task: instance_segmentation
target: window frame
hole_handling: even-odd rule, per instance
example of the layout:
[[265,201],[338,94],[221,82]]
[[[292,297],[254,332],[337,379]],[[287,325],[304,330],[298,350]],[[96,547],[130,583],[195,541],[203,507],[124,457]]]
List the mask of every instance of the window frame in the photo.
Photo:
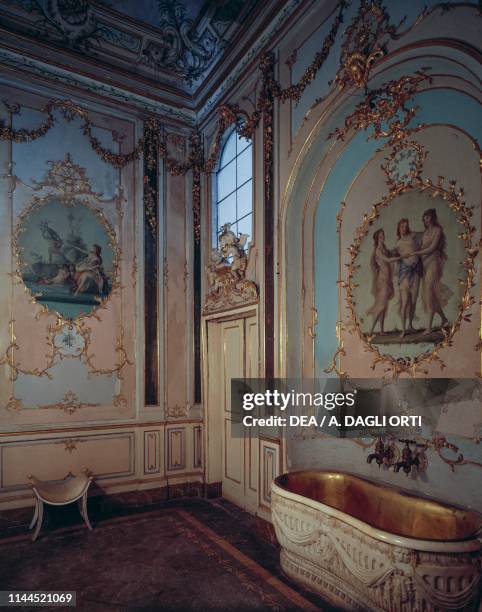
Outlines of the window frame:
[[[254,138],[246,138],[247,144],[238,152],[238,144],[240,137],[236,130],[237,126],[233,126],[227,129],[222,139],[222,144],[215,171],[212,176],[211,187],[211,201],[210,205],[211,229],[211,246],[214,248],[219,248],[219,238],[220,228],[218,220],[219,218],[219,205],[232,195],[236,193],[236,218],[231,222],[233,230],[236,224],[250,216],[251,218],[251,228],[246,247],[254,243],[254,180]],[[221,171],[226,168],[232,163],[236,164],[235,169],[235,185],[233,189],[225,194],[221,200],[219,200],[218,193],[218,178]],[[250,177],[241,184],[238,185],[238,172],[237,161],[240,155],[249,147],[251,151],[251,172]],[[237,192],[251,181],[251,208],[249,212],[238,218],[238,211]],[[229,141],[233,136],[235,140],[235,145],[234,156],[225,164],[221,165],[224,152]]]

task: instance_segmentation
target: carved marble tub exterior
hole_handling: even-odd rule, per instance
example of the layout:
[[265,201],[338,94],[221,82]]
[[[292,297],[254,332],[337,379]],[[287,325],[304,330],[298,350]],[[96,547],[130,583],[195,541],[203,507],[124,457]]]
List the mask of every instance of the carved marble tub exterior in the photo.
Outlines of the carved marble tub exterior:
[[318,471],[306,471],[285,474],[277,478],[272,485],[272,519],[281,549],[281,565],[285,573],[343,609],[352,611],[429,612],[477,610],[481,599],[482,537],[482,515],[415,496],[394,488],[383,486],[350,474]]

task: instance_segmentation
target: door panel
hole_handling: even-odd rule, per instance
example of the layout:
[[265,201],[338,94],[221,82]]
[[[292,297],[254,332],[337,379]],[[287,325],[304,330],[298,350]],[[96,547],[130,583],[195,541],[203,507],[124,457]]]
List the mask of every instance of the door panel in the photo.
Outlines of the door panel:
[[223,404],[222,408],[223,416],[223,476],[222,480],[223,496],[233,502],[244,507],[243,501],[244,495],[244,439],[232,435],[231,382],[231,378],[244,378],[244,349],[245,345],[244,330],[244,320],[221,323],[221,336],[222,364],[221,373],[223,393]]
[[[245,489],[246,509],[256,511],[258,504],[259,455],[259,442],[256,430],[249,429],[246,434],[245,443],[246,462]],[[246,378],[257,378],[259,375],[258,332],[258,326],[256,317],[251,317],[245,320],[246,354]]]
[[254,513],[258,508],[258,464],[259,446],[256,433],[249,431],[247,434],[239,423],[241,415],[237,415],[234,420],[231,402],[231,378],[256,378],[258,374],[258,329],[256,317],[250,317],[220,324],[221,373],[222,403],[221,409],[223,418],[222,437],[222,484],[223,496],[239,506]]

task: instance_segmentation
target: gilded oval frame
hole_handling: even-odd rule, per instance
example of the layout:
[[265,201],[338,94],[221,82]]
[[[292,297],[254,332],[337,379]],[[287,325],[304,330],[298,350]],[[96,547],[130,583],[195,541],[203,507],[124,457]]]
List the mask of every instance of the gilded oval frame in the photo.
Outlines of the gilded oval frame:
[[[463,321],[471,320],[469,311],[476,302],[471,292],[475,284],[476,265],[475,260],[478,253],[478,246],[474,238],[477,229],[471,223],[473,207],[466,205],[464,198],[464,189],[456,186],[456,181],[450,180],[447,184],[442,176],[435,183],[430,179],[424,179],[415,175],[409,183],[392,183],[389,194],[373,205],[369,213],[364,215],[362,222],[356,229],[355,238],[348,248],[349,256],[347,280],[343,284],[346,291],[345,301],[348,312],[348,324],[342,326],[346,329],[355,329],[366,350],[373,355],[372,371],[379,364],[384,365],[385,376],[397,376],[404,373],[414,376],[418,374],[428,374],[427,365],[435,361],[444,369],[445,364],[439,353],[451,345],[454,336],[460,328]],[[443,332],[443,340],[435,343],[432,350],[422,352],[415,357],[398,357],[382,352],[369,335],[362,330],[360,317],[357,311],[355,295],[357,287],[356,276],[359,266],[357,262],[363,242],[375,220],[379,218],[382,211],[403,194],[411,191],[428,194],[432,198],[440,197],[455,214],[462,229],[458,236],[463,243],[465,258],[461,265],[465,271],[464,278],[459,281],[462,286],[462,296],[458,305],[457,317]]]
[[[52,314],[60,321],[66,323],[96,316],[99,309],[104,309],[120,286],[120,264],[121,254],[118,240],[115,230],[106,217],[102,209],[92,203],[89,199],[79,198],[67,198],[52,193],[42,197],[34,197],[30,203],[18,216],[13,235],[12,248],[16,262],[16,277],[23,285],[32,303],[40,307],[42,314]],[[38,299],[39,295],[30,287],[24,276],[23,248],[20,243],[22,234],[27,230],[26,224],[32,213],[41,211],[44,207],[55,202],[59,207],[72,210],[82,207],[90,212],[99,223],[105,233],[105,241],[111,250],[112,260],[111,270],[108,277],[110,284],[110,289],[106,295],[96,295],[95,299],[96,303],[89,311],[81,312],[74,316],[68,316],[57,309],[41,303]]]

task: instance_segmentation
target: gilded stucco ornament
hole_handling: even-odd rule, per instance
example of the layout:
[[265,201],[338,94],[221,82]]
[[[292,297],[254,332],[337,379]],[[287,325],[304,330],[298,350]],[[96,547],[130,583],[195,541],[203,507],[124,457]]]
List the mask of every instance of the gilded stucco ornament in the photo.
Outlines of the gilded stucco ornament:
[[[436,182],[422,177],[427,152],[419,142],[411,139],[412,135],[423,129],[424,125],[412,123],[418,108],[410,103],[411,98],[424,86],[431,82],[431,77],[421,71],[388,82],[378,89],[367,93],[365,98],[345,120],[344,126],[335,130],[330,136],[342,141],[350,134],[360,130],[369,131],[369,139],[386,139],[390,149],[382,168],[390,192],[365,215],[349,250],[348,279],[339,278],[340,287],[346,291],[347,319],[342,322],[342,330],[350,334],[358,333],[366,348],[373,356],[372,368],[381,363],[385,368],[385,376],[397,376],[403,373],[413,375],[426,372],[426,365],[436,361],[443,369],[445,365],[440,355],[441,350],[451,346],[453,337],[464,321],[470,319],[470,310],[475,302],[471,292],[475,282],[475,260],[478,250],[474,227],[471,222],[472,208],[465,203],[463,189],[457,189],[455,180],[446,182],[441,176]],[[383,352],[372,334],[362,332],[360,318],[356,311],[357,271],[359,267],[358,258],[363,240],[379,217],[383,209],[407,192],[416,192],[443,200],[454,214],[454,221],[461,225],[460,239],[463,243],[465,256],[461,266],[464,278],[460,282],[463,288],[457,313],[450,325],[442,326],[432,350],[425,350],[416,356],[392,356]],[[339,357],[346,353],[340,333],[339,347],[327,371],[340,373]],[[341,230],[342,216],[346,204],[342,203],[337,220],[338,230]]]
[[[475,285],[476,261],[478,246],[475,237],[476,230],[472,223],[472,207],[466,205],[463,188],[456,188],[456,180],[450,180],[447,185],[443,176],[435,182],[428,178],[424,179],[419,175],[418,169],[413,170],[411,181],[395,182],[388,171],[390,160],[394,159],[393,151],[384,169],[388,176],[389,194],[372,206],[369,213],[364,215],[361,225],[356,229],[355,238],[348,250],[350,258],[347,267],[347,279],[344,285],[346,292],[346,306],[350,325],[349,332],[357,334],[367,350],[373,356],[372,369],[380,364],[384,369],[384,377],[396,377],[404,373],[414,376],[418,374],[428,374],[427,365],[437,362],[443,370],[445,364],[440,353],[452,345],[454,337],[464,321],[470,321],[472,308],[476,302],[471,290]],[[442,325],[440,332],[427,336],[434,345],[431,350],[426,350],[415,356],[394,356],[387,352],[382,351],[383,345],[379,337],[373,333],[368,333],[362,329],[362,323],[356,302],[357,284],[357,274],[360,267],[359,258],[363,242],[370,230],[373,223],[377,221],[384,209],[389,206],[401,196],[410,192],[426,193],[432,198],[440,198],[454,214],[454,219],[460,226],[458,237],[463,245],[464,259],[461,263],[463,277],[459,279],[462,292],[456,315],[452,322]]]
[[61,401],[53,404],[41,405],[37,406],[37,408],[44,409],[58,409],[62,410],[68,414],[73,414],[76,410],[86,408],[100,407],[100,403],[89,403],[81,402],[77,396],[72,390],[68,390]]
[[76,197],[81,196],[93,196],[98,198],[99,194],[93,191],[90,182],[87,177],[85,169],[74,162],[69,152],[63,160],[47,161],[47,171],[42,181],[33,181],[33,187],[34,191],[41,191],[42,189],[49,188],[57,191],[65,204],[72,206],[76,203]]
[[11,395],[8,400],[5,406],[5,410],[16,411],[20,410],[23,408],[23,404],[21,399],[15,397],[15,396]]
[[[23,285],[31,303],[37,306],[36,317],[55,314],[56,322],[47,324],[45,363],[42,367],[25,368],[16,355],[20,348],[14,330],[15,319],[9,322],[10,343],[0,361],[10,368],[10,380],[15,381],[20,374],[52,378],[51,369],[63,359],[78,359],[87,365],[88,376],[99,375],[122,377],[122,370],[127,365],[132,365],[125,348],[123,326],[119,324],[115,347],[117,359],[111,368],[99,368],[95,363],[95,356],[91,350],[91,330],[86,321],[90,316],[100,320],[98,312],[106,307],[112,297],[121,291],[119,262],[121,253],[116,234],[99,206],[115,206],[119,221],[122,221],[124,196],[120,186],[112,199],[103,199],[92,188],[84,169],[75,163],[68,153],[65,159],[48,162],[48,168],[43,180],[24,186],[36,193],[32,201],[19,216],[12,243],[13,252],[17,265],[12,278]],[[99,295],[88,292],[89,287],[83,286],[87,293],[73,291],[73,263],[69,264],[68,275],[66,262],[71,260],[74,253],[81,252],[80,263],[77,261],[77,290],[82,282],[82,276],[89,276],[87,268],[80,264],[93,254],[88,255],[79,230],[80,216],[75,214],[80,210],[89,213],[98,225],[98,235],[106,237],[106,243],[112,250],[112,269],[104,269],[104,278],[108,272],[109,291]],[[34,247],[28,242],[22,242],[26,225],[32,214],[45,212],[53,202],[65,215],[65,222],[70,229],[67,233],[55,229],[56,218],[39,219],[37,230],[39,244],[47,249],[43,256],[35,251],[32,260],[26,261],[25,254]],[[78,301],[83,312],[63,311],[56,299],[67,300],[67,308],[71,307],[70,302]],[[9,177],[17,184],[18,180],[11,170]],[[85,296],[90,296],[91,304],[84,305]],[[56,260],[62,256],[62,265]],[[52,266],[56,275],[52,277]],[[15,405],[11,401],[8,407]],[[20,402],[15,407],[22,407]]]
[[397,188],[397,185],[406,184],[410,184],[415,180],[419,180],[422,174],[424,163],[427,157],[428,153],[421,143],[413,140],[399,140],[394,145],[389,155],[385,158],[385,162],[381,167],[386,177],[387,184],[392,188]]
[[338,347],[333,356],[329,366],[323,370],[328,374],[335,372],[341,378],[347,378],[347,373],[340,368],[340,361],[342,357],[346,356],[346,352],[344,346],[343,336],[342,333],[344,329],[346,329],[342,321],[338,321],[336,327],[336,335],[338,343]]
[[168,419],[174,419],[185,418],[189,416],[190,408],[189,404],[181,405],[176,404],[172,406],[166,406],[165,411],[165,417]]
[[335,81],[342,90],[347,87],[364,88],[368,81],[371,70],[378,60],[386,54],[386,45],[389,38],[397,38],[397,31],[405,18],[396,26],[390,23],[390,17],[381,0],[362,0],[358,11],[349,27],[345,31],[340,60],[340,66]]
[[[480,462],[465,458],[464,454],[460,452],[459,447],[447,439],[445,435],[439,432],[434,432],[431,439],[422,439],[422,442],[425,446],[425,448],[432,448],[437,453],[441,460],[449,466],[452,472],[455,472],[455,467],[466,465],[470,465],[475,467],[482,468],[482,462]],[[445,449],[453,453],[452,457],[445,455]],[[480,441],[477,437],[473,437],[473,442],[478,443]]]
[[209,287],[204,309],[205,314],[234,307],[257,302],[258,298],[258,289],[255,283],[245,278],[247,263],[247,256],[245,247],[247,236],[241,233],[238,237],[230,228],[230,223],[222,227],[219,236],[219,249],[212,249],[210,263],[206,268]]
[[357,105],[352,113],[346,117],[343,128],[336,128],[327,138],[334,137],[338,140],[344,140],[350,131],[373,129],[368,139],[388,138],[388,143],[393,144],[398,140],[406,139],[408,135],[417,131],[422,128],[421,124],[408,128],[409,124],[416,114],[417,106],[409,106],[410,99],[419,91],[421,86],[431,82],[431,77],[422,71],[417,71],[412,75],[406,75],[388,82],[381,87],[368,93],[362,102]]
[[[40,305],[43,313],[52,312],[66,321],[93,315],[97,309],[105,307],[112,295],[120,290],[119,263],[121,254],[116,233],[98,204],[114,203],[121,218],[123,196],[121,192],[111,200],[101,200],[98,194],[92,190],[84,169],[73,162],[71,156],[67,154],[65,160],[48,161],[48,170],[43,180],[33,184],[33,191],[39,193],[19,215],[13,236],[13,249],[17,264],[16,274],[23,282],[32,302]],[[92,234],[96,238],[86,242],[86,234]]]
[[127,405],[127,401],[125,397],[120,393],[113,396],[113,406],[116,408],[121,409],[126,407]]
[[58,441],[60,442],[56,442],[56,444],[63,444],[64,446],[64,450],[70,454],[75,450],[77,450],[77,444],[82,443],[83,440],[78,438],[77,439],[73,438],[68,438]]
[[100,141],[93,133],[94,123],[88,111],[69,100],[55,99],[48,101],[40,110],[47,118],[36,128],[31,129],[23,128],[16,130],[6,125],[0,120],[0,140],[9,140],[17,143],[34,141],[46,135],[59,121],[55,114],[56,109],[68,123],[77,118],[81,121],[80,129],[88,140],[93,150],[107,163],[117,168],[121,168],[138,158],[143,153],[144,139],[140,139],[132,151],[126,154],[116,153],[107,148],[102,146]]
[[12,382],[17,380],[19,374],[24,374],[39,377],[45,377],[51,380],[52,376],[49,370],[55,365],[57,352],[54,346],[53,340],[48,336],[47,343],[49,347],[49,351],[46,355],[46,362],[43,368],[25,369],[15,357],[15,351],[19,350],[19,346],[17,343],[17,338],[14,332],[14,325],[15,321],[13,318],[9,323],[10,342],[4,354],[0,359],[0,365],[8,365],[10,372],[10,379]]

